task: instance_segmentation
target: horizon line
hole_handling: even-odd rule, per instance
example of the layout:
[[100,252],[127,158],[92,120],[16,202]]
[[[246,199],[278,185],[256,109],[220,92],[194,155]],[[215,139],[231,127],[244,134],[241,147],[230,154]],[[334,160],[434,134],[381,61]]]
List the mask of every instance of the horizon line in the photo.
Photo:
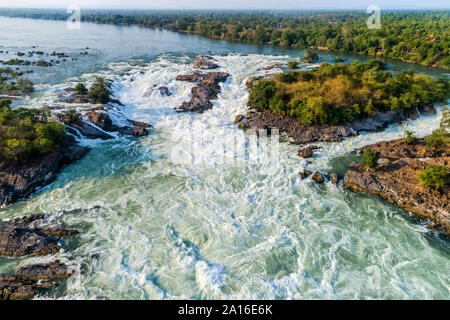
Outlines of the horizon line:
[[[165,10],[172,11],[181,10],[216,11],[224,11],[228,10],[235,11],[241,11],[243,10],[252,11],[314,11],[334,10],[341,11],[345,11],[366,10],[368,7],[341,8],[343,7],[328,7],[306,8],[287,8],[283,9],[277,8],[257,8],[253,7],[245,8],[212,8],[182,7],[178,8],[150,7],[129,7],[123,6],[117,7],[95,6],[78,6],[87,9],[119,10]],[[388,10],[414,11],[415,10],[450,10],[450,7],[420,7],[420,6],[411,8],[401,7],[388,7],[380,6],[381,9]],[[48,6],[30,7],[20,6],[12,7],[10,6],[4,7],[0,5],[0,9],[65,9],[71,6]]]

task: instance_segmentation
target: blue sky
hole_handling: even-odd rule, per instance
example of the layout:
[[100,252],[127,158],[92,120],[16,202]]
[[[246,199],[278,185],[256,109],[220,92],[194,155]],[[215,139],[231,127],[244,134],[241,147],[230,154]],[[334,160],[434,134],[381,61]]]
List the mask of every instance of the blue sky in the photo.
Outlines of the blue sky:
[[67,7],[71,5],[78,5],[82,7],[109,8],[136,8],[159,9],[361,9],[366,8],[370,5],[376,5],[383,9],[391,9],[395,8],[402,9],[433,8],[450,8],[450,0],[429,0],[425,1],[421,0],[371,0],[367,1],[363,0],[307,0],[229,0],[225,1],[209,0],[110,0],[6,0],[0,0],[0,7]]

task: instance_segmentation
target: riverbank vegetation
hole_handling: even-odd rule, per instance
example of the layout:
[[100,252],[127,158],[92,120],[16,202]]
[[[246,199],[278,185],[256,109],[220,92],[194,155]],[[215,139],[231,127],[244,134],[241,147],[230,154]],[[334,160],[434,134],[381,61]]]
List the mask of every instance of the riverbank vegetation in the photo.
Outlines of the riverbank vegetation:
[[[381,29],[369,29],[366,24],[369,16],[365,11],[291,11],[287,12],[251,11],[210,11],[169,11],[95,10],[83,10],[82,21],[99,23],[123,25],[133,25],[196,34],[211,38],[258,44],[267,44],[285,47],[302,48],[314,47],[319,49],[390,58],[426,65],[450,69],[450,19],[446,10],[434,11],[393,11],[383,10],[381,14]],[[65,20],[70,16],[64,10],[24,9],[1,9],[0,15],[41,19]]]
[[269,110],[275,113],[299,118],[304,125],[325,124],[338,124],[355,120],[361,117],[372,116],[384,111],[406,108],[411,108],[440,103],[445,103],[450,96],[450,87],[448,79],[444,77],[437,79],[421,74],[416,74],[412,71],[404,71],[394,74],[385,70],[385,66],[381,61],[373,60],[366,63],[355,62],[350,64],[336,64],[322,63],[319,68],[315,70],[293,71],[286,73],[277,74],[266,80],[259,81],[250,92],[248,105],[260,111]]
[[8,92],[9,91],[19,90],[25,93],[33,92],[34,89],[33,84],[28,78],[18,78],[25,74],[21,71],[15,71],[10,68],[0,68],[0,91]]
[[0,102],[0,168],[12,164],[22,164],[29,160],[57,149],[60,143],[66,134],[63,125],[55,121],[49,120],[50,112],[39,109],[33,109],[21,108],[11,109],[11,100],[3,98]]

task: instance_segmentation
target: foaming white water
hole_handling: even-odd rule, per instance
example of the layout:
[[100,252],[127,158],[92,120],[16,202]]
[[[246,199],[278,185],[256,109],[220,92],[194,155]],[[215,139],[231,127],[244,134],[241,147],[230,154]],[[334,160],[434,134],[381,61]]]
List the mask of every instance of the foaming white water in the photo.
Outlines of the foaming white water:
[[[221,85],[221,92],[212,109],[200,114],[178,114],[172,110],[190,98],[191,84],[174,80],[177,75],[193,71],[190,58],[164,55],[147,64],[114,63],[105,68],[103,75],[113,80],[113,92],[126,106],[116,106],[109,111],[115,122],[131,119],[150,122],[155,128],[153,134],[141,140],[124,138],[93,144],[93,150],[82,160],[64,169],[53,184],[42,189],[28,201],[19,203],[6,211],[6,218],[32,212],[55,213],[69,225],[80,230],[80,236],[68,240],[67,248],[57,257],[78,267],[81,272],[68,280],[67,287],[54,293],[59,298],[96,299],[240,299],[401,298],[448,298],[450,287],[448,244],[430,235],[425,225],[414,222],[403,211],[372,196],[360,195],[330,184],[318,185],[311,181],[298,179],[298,173],[307,163],[296,155],[297,147],[286,143],[280,144],[280,158],[268,174],[262,173],[258,165],[233,166],[221,161],[223,155],[215,152],[219,142],[230,136],[246,137],[233,122],[235,115],[246,112],[247,93],[244,83],[248,76],[265,73],[264,67],[275,63],[289,61],[289,56],[233,55],[213,57],[231,77]],[[399,137],[403,129],[395,124],[382,133],[369,133],[346,139],[342,143],[322,144],[323,150],[312,159],[311,168],[328,170],[334,159],[368,143]],[[438,125],[439,114],[410,122],[409,129],[420,135],[427,134]],[[181,147],[189,158],[203,157],[209,165],[200,165],[197,161],[175,162],[171,156],[173,147]],[[155,85],[168,87],[173,96],[163,97],[154,91],[149,97],[145,94]],[[82,79],[93,79],[95,75],[82,75]],[[189,138],[202,135],[202,142]],[[53,96],[57,89],[45,93]]]

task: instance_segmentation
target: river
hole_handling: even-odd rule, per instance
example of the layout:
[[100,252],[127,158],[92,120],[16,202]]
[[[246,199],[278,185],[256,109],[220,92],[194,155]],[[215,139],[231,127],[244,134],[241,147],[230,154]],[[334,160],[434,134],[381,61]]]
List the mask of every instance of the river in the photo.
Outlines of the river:
[[[81,30],[68,30],[64,22],[18,19],[0,17],[0,50],[9,51],[0,55],[0,60],[10,59],[16,51],[40,50],[46,52],[60,51],[77,58],[52,67],[21,67],[35,70],[30,76],[36,84],[36,92],[29,97],[15,101],[14,106],[38,106],[55,105],[66,87],[80,81],[92,82],[98,74],[113,80],[113,93],[126,106],[110,111],[116,123],[128,118],[150,122],[155,128],[149,136],[141,139],[119,137],[111,141],[80,140],[93,148],[83,159],[63,169],[53,183],[40,189],[30,197],[0,211],[1,221],[38,212],[58,217],[71,227],[78,229],[81,234],[66,241],[63,250],[55,256],[22,259],[0,258],[0,273],[13,271],[19,265],[58,259],[78,270],[67,282],[41,298],[78,299],[444,299],[450,299],[450,243],[405,211],[374,196],[358,194],[327,182],[322,185],[298,178],[299,171],[306,167],[313,170],[344,173],[345,164],[357,157],[349,152],[366,144],[403,136],[403,126],[391,125],[384,132],[368,133],[346,139],[341,143],[321,143],[322,150],[309,163],[297,156],[298,145],[280,142],[278,159],[263,171],[258,163],[229,164],[218,147],[227,137],[246,138],[233,122],[235,115],[247,112],[245,80],[250,76],[264,73],[263,68],[275,63],[283,63],[302,56],[302,50],[288,50],[205,39],[197,36],[143,28],[82,23]],[[175,81],[177,75],[193,71],[191,60],[198,54],[211,54],[224,71],[231,73],[212,109],[200,114],[177,114],[172,109],[189,99],[192,84]],[[409,129],[422,137],[439,126],[439,107],[437,115],[420,117],[409,124]],[[409,68],[432,75],[439,75],[441,71],[390,61],[388,67]],[[167,86],[174,95],[168,97],[146,93],[154,84]],[[336,54],[320,53],[321,60],[333,61]],[[241,155],[237,152],[227,156],[237,160]],[[174,156],[174,150],[182,150],[183,157]],[[271,146],[260,144],[263,151]],[[339,55],[349,60],[356,57]]]

